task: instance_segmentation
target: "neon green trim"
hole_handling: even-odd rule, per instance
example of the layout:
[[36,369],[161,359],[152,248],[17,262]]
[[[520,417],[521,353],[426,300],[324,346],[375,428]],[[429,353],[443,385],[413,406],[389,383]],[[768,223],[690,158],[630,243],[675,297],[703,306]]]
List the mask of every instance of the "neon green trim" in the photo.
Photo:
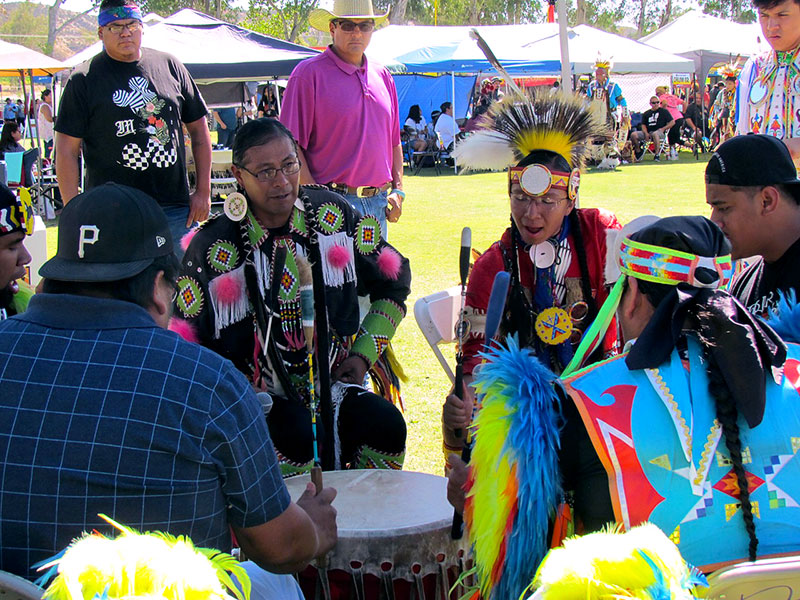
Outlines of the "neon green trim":
[[624,287],[624,277],[620,277],[613,287],[608,297],[602,306],[597,316],[592,324],[584,334],[578,347],[572,359],[563,371],[561,375],[562,379],[569,376],[580,367],[584,359],[591,352],[592,347],[596,347],[595,340],[599,343],[601,343],[612,321],[621,298]]
[[625,238],[625,244],[631,247],[650,252],[683,258],[691,261],[699,257],[697,255],[659,246],[652,245],[634,241],[629,238]]

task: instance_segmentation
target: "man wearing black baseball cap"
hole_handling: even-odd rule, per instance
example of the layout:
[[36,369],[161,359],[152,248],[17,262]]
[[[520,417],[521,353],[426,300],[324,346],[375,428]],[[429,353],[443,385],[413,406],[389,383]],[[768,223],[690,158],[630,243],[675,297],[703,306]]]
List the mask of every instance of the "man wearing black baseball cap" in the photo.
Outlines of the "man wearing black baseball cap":
[[33,579],[32,565],[59,552],[84,531],[110,531],[99,512],[138,530],[157,530],[190,537],[199,546],[230,551],[232,529],[252,563],[244,563],[253,584],[253,597],[301,599],[298,584],[289,576],[280,576],[264,571],[290,572],[304,568],[310,559],[331,549],[336,539],[335,511],[331,506],[335,490],[308,491],[293,504],[282,481],[260,402],[248,382],[228,360],[167,330],[179,265],[175,256],[167,218],[154,199],[134,188],[105,183],[73,198],[60,215],[57,255],[40,267],[45,292],[34,296],[25,313],[0,322],[0,470],[8,475],[0,479],[0,520],[3,524],[0,569]]
[[751,134],[732,138],[719,146],[708,163],[705,174],[706,184],[706,201],[712,208],[711,218],[722,230],[731,242],[733,259],[753,258],[741,273],[734,278],[731,291],[753,314],[763,315],[776,305],[779,290],[793,289],[800,293],[800,182],[789,151],[783,142],[771,136]]

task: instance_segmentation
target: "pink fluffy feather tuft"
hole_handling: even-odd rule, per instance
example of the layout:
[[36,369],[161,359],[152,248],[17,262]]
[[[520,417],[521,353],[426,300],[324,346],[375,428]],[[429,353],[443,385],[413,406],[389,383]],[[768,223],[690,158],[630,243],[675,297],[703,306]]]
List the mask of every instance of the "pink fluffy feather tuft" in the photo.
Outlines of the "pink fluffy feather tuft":
[[377,259],[377,263],[380,271],[386,278],[393,280],[397,280],[400,273],[402,262],[401,256],[392,248],[388,247],[384,247],[380,252]]
[[176,333],[185,340],[192,343],[199,343],[199,337],[194,326],[183,319],[172,317],[169,322],[168,329]]
[[347,247],[338,244],[331,247],[327,256],[329,264],[333,267],[340,270],[346,267],[350,259],[350,252]]
[[215,286],[216,298],[221,305],[232,305],[242,298],[245,293],[245,288],[244,281],[238,272],[234,271],[219,276],[216,281]]
[[187,232],[180,240],[180,245],[184,252],[187,250],[193,238],[199,230],[197,227],[195,227]]

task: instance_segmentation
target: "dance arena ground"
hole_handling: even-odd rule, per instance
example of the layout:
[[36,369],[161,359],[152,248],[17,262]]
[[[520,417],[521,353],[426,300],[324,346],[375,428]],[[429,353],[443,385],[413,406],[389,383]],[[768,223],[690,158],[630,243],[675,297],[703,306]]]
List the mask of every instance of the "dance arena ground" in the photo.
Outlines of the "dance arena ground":
[[[394,344],[409,380],[403,389],[406,419],[408,424],[408,450],[405,469],[440,474],[443,468],[440,429],[441,404],[450,386],[447,378],[416,325],[413,316],[413,304],[418,298],[458,284],[458,261],[461,231],[464,226],[471,226],[473,247],[482,251],[498,238],[509,222],[506,173],[476,173],[454,176],[451,171],[438,176],[431,167],[416,176],[406,175],[404,185],[407,197],[401,222],[390,226],[390,242],[409,259],[413,274],[412,291],[408,301],[408,315],[399,328]],[[616,213],[622,224],[643,213],[663,216],[693,214],[710,215],[705,203],[703,173],[709,154],[697,161],[687,152],[682,152],[679,162],[652,162],[652,157],[637,165],[625,165],[615,172],[587,171],[581,176],[581,207],[603,207]],[[54,222],[48,227],[48,254],[53,255],[56,249],[56,231]],[[454,348],[444,347],[443,353],[453,364]]]

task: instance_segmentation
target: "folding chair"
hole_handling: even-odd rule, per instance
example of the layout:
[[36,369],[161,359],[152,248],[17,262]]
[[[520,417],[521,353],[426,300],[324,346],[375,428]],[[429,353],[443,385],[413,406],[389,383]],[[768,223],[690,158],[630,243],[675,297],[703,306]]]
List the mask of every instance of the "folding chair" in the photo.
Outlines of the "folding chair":
[[798,597],[800,589],[800,555],[781,558],[757,560],[753,563],[746,562],[727,567],[713,573],[708,578],[709,587],[706,596],[706,600],[730,600],[748,598],[760,600],[791,600]]
[[432,162],[432,166],[435,168],[437,175],[441,175],[440,162],[440,151],[437,143],[435,148],[428,148],[422,151],[412,151],[412,164],[417,164],[413,175],[417,175],[424,165],[426,158],[430,158]]
[[644,154],[648,154],[654,156],[665,156],[665,152],[667,152],[669,148],[669,144],[667,132],[665,132],[662,138],[659,148],[658,153],[656,153],[655,146],[655,142],[651,140],[645,143],[645,151],[641,158],[643,158]]
[[453,372],[438,346],[455,342],[455,329],[459,319],[461,296],[461,290],[460,285],[419,298],[414,305],[414,316],[419,327],[445,372],[454,384],[455,379]]
[[0,571],[0,596],[5,600],[41,600],[44,590],[29,581],[11,573],[4,571]]

